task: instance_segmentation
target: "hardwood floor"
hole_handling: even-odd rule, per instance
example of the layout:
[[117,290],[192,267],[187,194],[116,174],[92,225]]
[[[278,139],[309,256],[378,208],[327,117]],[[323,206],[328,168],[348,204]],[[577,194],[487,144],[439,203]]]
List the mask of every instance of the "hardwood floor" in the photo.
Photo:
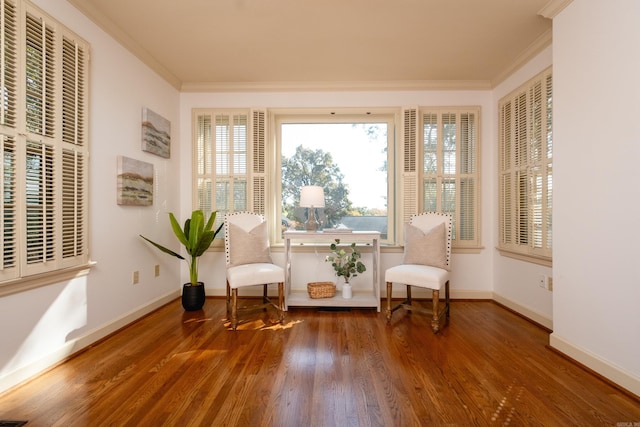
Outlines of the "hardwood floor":
[[549,333],[491,302],[452,302],[450,323],[439,335],[432,334],[429,317],[398,311],[388,326],[384,314],[367,309],[321,312],[315,309],[290,309],[284,326],[270,323],[277,318],[273,311],[254,315],[254,320],[240,325],[236,333],[227,329],[224,299],[207,299],[203,312],[185,313],[176,300],[24,385],[0,396],[0,419],[29,420],[27,427],[38,426],[440,426],[593,426],[640,425],[640,403],[546,348]]

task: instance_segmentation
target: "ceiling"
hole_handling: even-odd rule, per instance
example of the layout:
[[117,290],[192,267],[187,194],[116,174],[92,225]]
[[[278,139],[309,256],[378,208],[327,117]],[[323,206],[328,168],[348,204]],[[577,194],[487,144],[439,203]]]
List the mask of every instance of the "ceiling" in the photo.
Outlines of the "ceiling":
[[229,90],[346,89],[490,88],[551,43],[551,20],[540,15],[550,0],[179,0],[68,0],[178,89],[185,91]]

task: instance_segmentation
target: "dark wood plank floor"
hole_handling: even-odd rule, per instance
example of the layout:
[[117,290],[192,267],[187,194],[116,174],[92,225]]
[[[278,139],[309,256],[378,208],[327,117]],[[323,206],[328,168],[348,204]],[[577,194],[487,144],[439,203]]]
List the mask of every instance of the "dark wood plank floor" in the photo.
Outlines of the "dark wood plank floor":
[[176,300],[28,383],[0,396],[0,419],[29,420],[27,427],[36,426],[497,426],[605,426],[640,425],[640,403],[546,348],[549,333],[491,302],[452,302],[451,322],[438,336],[431,333],[429,320],[417,313],[396,312],[390,326],[382,314],[365,308],[342,312],[321,312],[315,309],[290,309],[285,326],[273,324],[275,313],[260,313],[234,333],[227,328],[224,300],[208,298],[203,311],[186,314]]

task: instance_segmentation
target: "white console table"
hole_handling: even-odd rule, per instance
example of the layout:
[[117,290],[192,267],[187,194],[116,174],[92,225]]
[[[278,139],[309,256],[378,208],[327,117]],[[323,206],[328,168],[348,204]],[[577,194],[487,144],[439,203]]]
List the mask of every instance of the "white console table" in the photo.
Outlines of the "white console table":
[[[380,256],[380,232],[368,231],[336,232],[329,230],[324,230],[319,232],[297,231],[284,231],[285,255],[285,311],[290,306],[344,307],[374,307],[380,312],[379,260]],[[353,290],[353,298],[345,299],[338,290],[333,298],[310,298],[306,290],[292,290],[291,283],[291,242],[303,244],[333,243],[335,239],[340,239],[341,244],[371,244],[373,261],[372,276],[372,287],[366,290]]]

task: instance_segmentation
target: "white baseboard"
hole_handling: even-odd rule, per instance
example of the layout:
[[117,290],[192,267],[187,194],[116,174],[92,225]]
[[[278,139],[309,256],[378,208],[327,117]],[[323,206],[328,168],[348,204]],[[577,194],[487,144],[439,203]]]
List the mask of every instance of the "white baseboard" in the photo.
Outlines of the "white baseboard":
[[640,397],[640,378],[616,366],[586,350],[552,333],[550,336],[550,346],[597,373],[608,379],[614,383]]
[[497,302],[529,319],[550,330],[553,330],[553,319],[545,315],[520,304],[502,296],[496,293],[492,293],[492,299]]
[[114,332],[126,326],[134,321],[179,297],[181,293],[181,290],[176,290],[128,313],[101,327],[88,332],[84,335],[66,342],[63,346],[35,361],[5,375],[0,378],[0,394],[40,374],[58,364],[77,352],[83,349]]

